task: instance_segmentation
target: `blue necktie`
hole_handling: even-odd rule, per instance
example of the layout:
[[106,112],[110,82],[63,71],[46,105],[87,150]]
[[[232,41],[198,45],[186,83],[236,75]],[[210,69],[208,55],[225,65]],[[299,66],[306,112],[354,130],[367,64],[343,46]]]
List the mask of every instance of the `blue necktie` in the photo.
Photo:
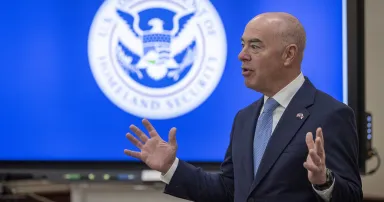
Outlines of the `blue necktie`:
[[277,101],[272,98],[268,98],[264,105],[264,108],[262,113],[259,117],[256,128],[253,146],[254,156],[254,175],[255,177],[263,156],[265,150],[272,133],[273,117],[273,111],[280,105]]

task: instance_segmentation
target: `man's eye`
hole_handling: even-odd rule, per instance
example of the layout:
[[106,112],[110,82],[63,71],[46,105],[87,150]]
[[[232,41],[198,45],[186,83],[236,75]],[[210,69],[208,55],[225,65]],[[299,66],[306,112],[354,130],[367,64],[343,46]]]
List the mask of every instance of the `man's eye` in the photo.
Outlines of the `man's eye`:
[[256,45],[255,45],[250,46],[254,49],[259,49],[260,47]]

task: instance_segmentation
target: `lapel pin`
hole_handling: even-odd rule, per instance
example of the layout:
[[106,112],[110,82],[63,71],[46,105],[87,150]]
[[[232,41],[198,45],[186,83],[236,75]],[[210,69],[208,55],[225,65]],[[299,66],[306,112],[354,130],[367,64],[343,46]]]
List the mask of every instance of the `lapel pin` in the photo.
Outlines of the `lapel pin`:
[[304,117],[303,113],[299,113],[295,116],[298,118],[301,119],[305,118]]

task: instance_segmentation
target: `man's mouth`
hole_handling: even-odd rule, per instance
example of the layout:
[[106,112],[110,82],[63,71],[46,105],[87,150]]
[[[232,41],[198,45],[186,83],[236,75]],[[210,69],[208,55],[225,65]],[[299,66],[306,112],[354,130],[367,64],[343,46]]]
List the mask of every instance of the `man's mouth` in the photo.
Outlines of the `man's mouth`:
[[248,72],[253,70],[243,67],[242,70],[242,72]]
[[242,75],[245,76],[250,76],[253,71],[254,70],[252,70],[248,68],[243,67],[242,70]]

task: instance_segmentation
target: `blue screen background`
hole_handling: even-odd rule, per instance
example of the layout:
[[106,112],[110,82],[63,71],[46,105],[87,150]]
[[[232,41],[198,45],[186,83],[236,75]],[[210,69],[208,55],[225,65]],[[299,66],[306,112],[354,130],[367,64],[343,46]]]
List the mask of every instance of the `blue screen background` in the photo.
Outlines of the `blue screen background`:
[[[141,118],[133,116],[116,107],[101,91],[94,79],[90,69],[87,52],[87,41],[90,27],[95,14],[103,0],[39,0],[35,1],[21,0],[5,2],[1,8],[0,17],[3,21],[0,31],[2,42],[1,50],[0,99],[0,160],[51,160],[55,161],[68,160],[80,161],[84,160],[123,161],[135,160],[123,154],[124,148],[137,150],[125,137],[131,123],[143,128]],[[165,120],[151,121],[163,138],[168,139],[168,132],[171,127],[177,126],[178,158],[189,161],[221,161],[229,142],[229,136],[233,119],[238,110],[257,100],[261,95],[246,88],[241,74],[240,63],[237,57],[241,47],[240,38],[247,22],[257,14],[270,11],[285,11],[297,16],[307,31],[307,46],[303,63],[303,72],[320,89],[343,102],[342,35],[342,0],[329,0],[317,1],[299,0],[294,3],[281,0],[255,0],[231,1],[212,0],[224,24],[228,46],[225,71],[219,84],[210,97],[201,105],[193,111],[181,117]]]

